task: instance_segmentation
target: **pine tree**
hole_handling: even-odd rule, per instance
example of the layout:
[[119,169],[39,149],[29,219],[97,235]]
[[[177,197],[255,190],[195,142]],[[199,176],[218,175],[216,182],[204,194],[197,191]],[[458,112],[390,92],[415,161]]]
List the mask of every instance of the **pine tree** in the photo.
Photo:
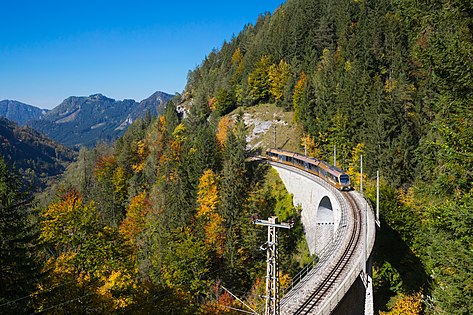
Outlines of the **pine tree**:
[[225,226],[228,232],[227,234],[226,245],[224,256],[229,267],[234,267],[236,263],[237,259],[238,242],[240,225],[242,220],[241,215],[244,204],[246,188],[245,148],[246,144],[244,133],[244,127],[242,119],[240,117],[235,126],[235,131],[229,130],[225,144],[221,186],[220,190],[221,194],[221,202],[219,206],[220,211],[225,221]]
[[26,313],[32,310],[31,306],[31,298],[23,298],[34,292],[36,284],[39,278],[39,264],[36,251],[37,245],[37,231],[35,223],[36,221],[30,209],[32,202],[31,196],[25,192],[22,184],[20,178],[14,170],[5,163],[2,157],[0,157],[0,269],[0,308],[2,314],[11,314]]

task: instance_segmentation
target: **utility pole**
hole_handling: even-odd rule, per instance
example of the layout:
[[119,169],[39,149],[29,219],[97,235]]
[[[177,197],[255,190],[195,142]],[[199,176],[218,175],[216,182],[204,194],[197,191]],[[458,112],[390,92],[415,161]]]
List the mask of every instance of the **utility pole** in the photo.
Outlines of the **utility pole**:
[[336,167],[336,145],[334,145],[334,153],[333,162],[334,160],[333,165],[334,166]]
[[363,264],[363,274],[366,276],[365,280],[367,284],[367,266],[367,250],[368,234],[367,236],[368,228],[368,201],[365,199],[364,198],[365,204],[365,216],[364,233],[364,237]]
[[363,179],[363,157],[364,156],[360,155],[360,166],[361,164],[360,169],[360,193],[363,194],[363,181],[362,183]]
[[273,132],[274,136],[274,148],[277,149],[276,142],[276,125],[273,126],[274,130]]
[[380,223],[379,206],[379,199],[380,195],[379,190],[379,169],[377,172],[376,189],[376,222],[378,225],[378,227],[380,227]]
[[273,216],[265,220],[260,220],[258,219],[253,222],[254,224],[268,226],[268,241],[260,247],[262,249],[267,251],[267,269],[266,278],[265,315],[279,315],[280,311],[279,306],[279,282],[278,259],[278,243],[277,228],[282,228],[289,229],[293,226],[289,223],[279,223],[277,216]]

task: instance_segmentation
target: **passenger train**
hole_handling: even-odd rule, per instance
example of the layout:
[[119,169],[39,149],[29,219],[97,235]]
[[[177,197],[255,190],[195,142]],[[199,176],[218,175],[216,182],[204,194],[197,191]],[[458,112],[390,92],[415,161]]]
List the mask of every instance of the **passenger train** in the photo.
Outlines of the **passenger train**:
[[333,186],[340,190],[351,190],[349,175],[340,169],[314,157],[311,157],[288,151],[270,148],[266,152],[266,158],[269,160],[293,166],[316,175],[323,179]]

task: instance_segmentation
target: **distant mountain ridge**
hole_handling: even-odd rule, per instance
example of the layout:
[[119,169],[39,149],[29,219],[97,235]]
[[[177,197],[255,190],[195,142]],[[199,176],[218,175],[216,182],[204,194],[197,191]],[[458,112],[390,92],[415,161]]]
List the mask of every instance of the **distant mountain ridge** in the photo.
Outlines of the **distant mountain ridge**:
[[62,174],[70,163],[76,159],[76,152],[67,147],[52,140],[27,126],[20,126],[15,123],[4,118],[0,117],[0,154],[8,163],[13,164],[19,169],[21,173],[35,181],[36,185],[43,186],[48,177],[55,176]]
[[[129,125],[138,118],[142,117],[148,113],[153,116],[163,114],[167,102],[174,96],[158,91],[140,102],[131,99],[119,100],[112,99],[100,94],[94,94],[87,97],[71,96],[64,100],[61,104],[49,111],[42,110],[33,106],[22,104],[30,107],[19,106],[17,110],[14,105],[23,103],[12,101],[1,101],[5,103],[12,104],[10,112],[28,113],[28,109],[36,115],[10,115],[11,119],[20,124],[25,124],[55,140],[65,145],[72,147],[83,145],[90,147],[101,141],[109,142],[113,141],[123,134]],[[0,112],[0,116],[7,117]],[[42,114],[38,115],[39,110]]]
[[12,100],[2,100],[0,103],[0,117],[3,117],[20,125],[25,125],[27,121],[40,119],[42,116],[48,112],[48,110],[43,109],[30,105],[16,101]]

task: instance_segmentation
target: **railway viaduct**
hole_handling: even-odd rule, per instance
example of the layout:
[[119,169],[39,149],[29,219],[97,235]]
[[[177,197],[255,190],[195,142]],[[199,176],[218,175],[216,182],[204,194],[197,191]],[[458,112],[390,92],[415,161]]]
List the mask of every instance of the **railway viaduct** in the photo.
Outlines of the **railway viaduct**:
[[337,315],[348,314],[356,315],[360,314],[371,315],[374,311],[370,260],[375,238],[375,218],[372,210],[361,194],[355,191],[341,192],[316,176],[293,167],[279,163],[269,162],[278,172],[287,189],[293,196],[294,205],[302,208],[301,216],[310,253],[317,255],[318,259],[317,263],[298,277],[300,281],[294,283],[288,292],[284,294],[280,302],[280,314],[333,314]]

